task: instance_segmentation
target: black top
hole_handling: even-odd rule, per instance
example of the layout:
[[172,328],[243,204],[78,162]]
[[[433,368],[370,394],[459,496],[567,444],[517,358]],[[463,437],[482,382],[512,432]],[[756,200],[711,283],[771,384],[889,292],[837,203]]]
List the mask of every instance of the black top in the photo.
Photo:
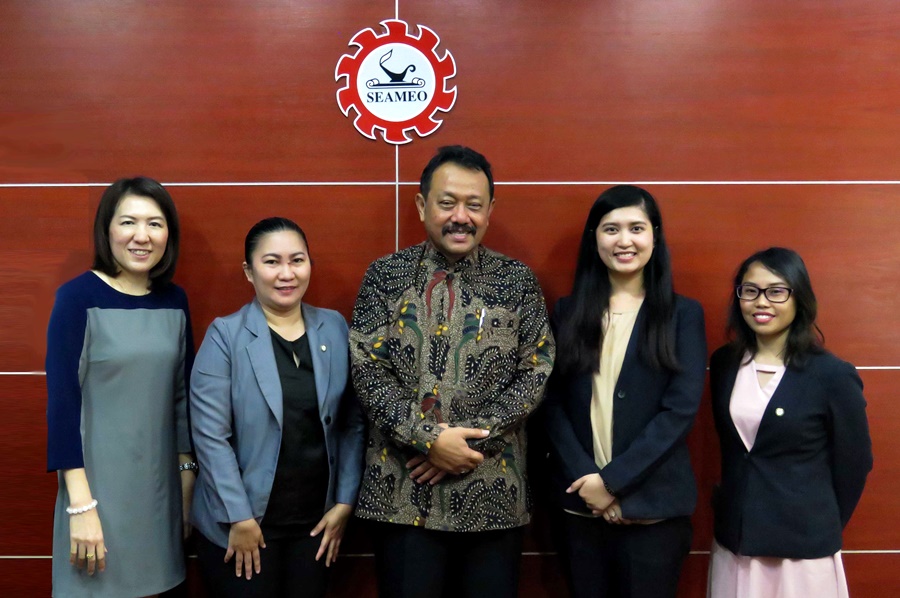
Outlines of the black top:
[[280,532],[302,531],[320,520],[323,514],[329,479],[329,468],[323,427],[320,419],[313,366],[308,339],[305,334],[295,341],[287,341],[275,332],[271,331],[274,352],[283,394],[283,420],[281,444],[272,490],[268,502],[264,519],[267,539]]

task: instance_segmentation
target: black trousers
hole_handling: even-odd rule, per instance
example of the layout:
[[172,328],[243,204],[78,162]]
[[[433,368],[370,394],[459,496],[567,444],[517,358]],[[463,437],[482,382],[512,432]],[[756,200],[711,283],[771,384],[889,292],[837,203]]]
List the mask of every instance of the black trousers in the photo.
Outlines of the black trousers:
[[692,526],[688,517],[673,518],[649,525],[615,525],[607,523],[603,518],[588,518],[562,512],[558,528],[561,560],[571,594],[575,598],[675,598],[682,565],[689,552],[692,536]]
[[260,558],[261,572],[252,576],[251,580],[236,577],[234,557],[227,563],[223,563],[226,550],[210,541],[197,531],[197,543],[198,561],[209,597],[221,598],[274,598],[285,597],[321,598],[325,596],[327,584],[327,570],[324,557],[317,562],[315,556],[321,541],[321,534],[316,537],[301,536],[266,540],[266,548],[262,549]]
[[481,532],[453,532],[429,530],[413,526],[387,523],[371,523],[370,527],[375,548],[376,568],[380,598],[438,598],[442,597],[465,598],[515,598],[518,594],[519,577],[523,535],[523,528]]

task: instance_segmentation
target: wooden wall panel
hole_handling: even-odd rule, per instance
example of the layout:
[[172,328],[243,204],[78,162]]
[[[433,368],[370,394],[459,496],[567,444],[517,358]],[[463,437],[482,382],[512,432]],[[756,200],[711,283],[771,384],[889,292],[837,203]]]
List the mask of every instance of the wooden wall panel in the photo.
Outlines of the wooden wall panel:
[[129,2],[44,0],[0,3],[0,37],[3,41],[2,73],[6,84],[0,86],[0,103],[9,117],[0,122],[0,180],[15,182],[65,182],[106,181],[139,172],[167,181],[392,180],[394,149],[364,139],[348,124],[335,103],[334,67],[355,31],[383,20],[389,7],[362,0],[293,3],[270,0],[247,3],[233,0]]
[[[0,449],[8,458],[0,480],[0,503],[8,507],[0,519],[0,556],[49,556],[51,551],[53,511],[57,489],[57,475],[46,471],[46,386],[44,376],[0,376],[0,411],[3,415]],[[3,578],[0,574],[0,587],[3,587]]]
[[[0,4],[0,307],[0,450],[13,457],[0,482],[0,587],[9,595],[49,595],[49,559],[4,559],[4,555],[48,556],[55,476],[45,473],[45,380],[19,373],[43,370],[45,328],[56,286],[85,269],[91,257],[90,224],[102,187],[74,187],[73,182],[98,184],[141,172],[171,185],[183,222],[183,253],[176,278],[189,292],[198,344],[213,317],[231,312],[252,296],[240,272],[243,235],[257,219],[277,213],[295,218],[307,230],[315,263],[309,301],[349,315],[363,271],[371,259],[424,238],[412,201],[421,169],[438,145],[463,142],[484,152],[496,167],[498,203],[486,243],[533,266],[550,303],[568,293],[583,218],[603,184],[576,184],[593,181],[646,181],[662,206],[679,291],[704,303],[710,348],[721,343],[732,270],[752,250],[780,243],[800,250],[812,274],[829,348],[858,366],[890,368],[863,371],[877,464],[846,539],[845,564],[854,597],[900,594],[896,571],[900,550],[900,511],[891,491],[900,477],[900,411],[893,401],[900,378],[897,302],[900,241],[893,230],[900,217],[900,70],[900,16],[893,0],[672,2],[663,0],[541,2],[472,0],[397,2],[400,19],[433,27],[457,62],[458,102],[435,135],[396,149],[360,136],[336,106],[334,68],[354,32],[393,17],[394,1],[212,1],[11,0]],[[706,399],[689,441],[700,484],[693,553],[686,565],[679,596],[704,596],[710,537],[709,489],[718,475],[717,442]],[[563,591],[545,504],[527,534],[521,596],[558,596]],[[352,525],[332,586],[334,596],[375,596],[371,545],[364,525]],[[279,187],[240,185],[267,181],[377,183]],[[203,596],[193,561],[183,596]],[[762,181],[856,181],[837,185],[753,184]],[[399,223],[395,216],[394,183],[399,185]]]
[[[306,231],[314,261],[313,276],[307,298],[310,303],[337,309],[349,317],[358,287],[368,263],[394,250],[395,206],[393,187],[354,186],[340,189],[328,186],[296,187],[176,187],[169,189],[177,204],[182,225],[182,252],[176,280],[188,290],[197,345],[213,318],[231,313],[252,298],[252,289],[242,274],[244,236],[251,226],[264,217],[279,215],[294,219]],[[102,189],[96,188],[0,189],[0,209],[10,217],[0,219],[0,249],[6,257],[0,280],[0,327],[5,331],[0,343],[0,357],[5,371],[43,371],[47,324],[56,287],[90,267],[93,253],[91,231],[94,214]]]
[[[463,1],[401,3],[401,18],[435,27],[457,59],[460,92],[455,114],[438,137],[401,149],[401,156],[426,157],[436,145],[461,140],[483,150],[509,180],[841,180],[900,179],[900,112],[892,109],[900,92],[900,73],[894,66],[898,55],[896,6],[890,0],[823,3],[816,0],[794,0],[787,5],[778,0],[695,2],[574,0],[560,5],[537,1],[493,3]],[[419,174],[407,160],[401,175],[408,181]]]
[[[846,359],[860,366],[900,364],[900,345],[893,341],[900,326],[900,314],[888,308],[900,293],[900,252],[889,250],[896,222],[900,222],[900,188],[886,185],[799,186],[646,185],[661,205],[666,238],[671,251],[677,291],[700,300],[705,307],[710,348],[722,344],[733,275],[740,262],[755,251],[777,244],[795,248],[806,260],[820,307],[820,322],[829,347]],[[588,211],[604,186],[500,184],[496,188],[497,201],[484,244],[528,263],[538,275],[551,308],[556,299],[570,292],[578,246]],[[421,241],[426,236],[413,204],[414,188],[400,188],[401,246]],[[882,241],[888,245],[871,251],[867,248]]]

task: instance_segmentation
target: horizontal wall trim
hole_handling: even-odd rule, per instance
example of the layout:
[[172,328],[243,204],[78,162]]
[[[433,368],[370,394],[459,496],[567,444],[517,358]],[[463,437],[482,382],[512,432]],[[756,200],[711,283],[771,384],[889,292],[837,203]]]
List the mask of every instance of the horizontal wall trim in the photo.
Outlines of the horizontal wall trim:
[[[900,550],[842,550],[841,554],[853,554],[870,555],[879,554],[900,555]],[[43,560],[52,559],[51,555],[0,555],[0,560]],[[557,552],[548,551],[546,552],[523,552],[521,556],[528,557],[546,557],[557,556]],[[349,554],[340,554],[341,558],[374,558],[374,553],[351,553]],[[699,556],[708,556],[711,552],[707,550],[705,551],[690,551],[690,555]],[[189,555],[188,558],[197,558],[196,555]]]
[[[645,181],[623,181],[619,180],[597,181],[498,181],[494,185],[503,186],[606,186],[622,184],[640,185],[709,186],[732,185],[784,186],[871,185],[900,185],[900,180],[804,180],[708,181],[679,181],[675,180]],[[162,182],[167,187],[322,187],[347,186],[417,186],[419,181],[398,181],[245,181],[223,182]],[[77,188],[94,187],[103,188],[112,184],[103,182],[90,182],[86,183],[0,183],[0,188]]]
[[[22,372],[10,371],[0,371],[0,376],[46,376],[46,371],[26,371]],[[877,371],[895,371],[900,370],[900,366],[857,366],[856,370]]]

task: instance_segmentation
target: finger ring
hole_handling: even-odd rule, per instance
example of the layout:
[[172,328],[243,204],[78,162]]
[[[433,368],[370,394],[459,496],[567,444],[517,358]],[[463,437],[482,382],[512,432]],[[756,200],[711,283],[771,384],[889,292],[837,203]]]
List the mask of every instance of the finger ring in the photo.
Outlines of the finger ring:
[[86,557],[86,559],[90,560],[95,558],[95,554],[93,553],[89,553],[85,555]]
[[610,518],[615,519],[617,518],[617,513],[613,512],[610,514]]

